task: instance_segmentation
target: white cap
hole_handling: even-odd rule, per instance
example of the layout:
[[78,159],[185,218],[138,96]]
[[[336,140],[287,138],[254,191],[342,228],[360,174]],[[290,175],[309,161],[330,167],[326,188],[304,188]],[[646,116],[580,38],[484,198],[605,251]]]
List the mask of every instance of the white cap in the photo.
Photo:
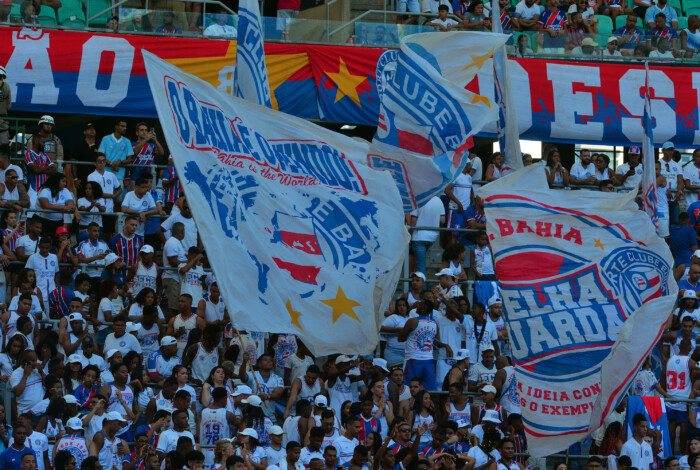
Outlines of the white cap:
[[378,367],[382,369],[387,372],[390,372],[387,366],[387,362],[385,359],[379,358],[375,358],[372,362],[373,365]]
[[337,364],[351,362],[354,360],[345,355],[339,355],[335,360],[335,364]]
[[700,249],[698,250],[696,250],[693,254],[694,257],[700,258]]
[[83,426],[82,421],[80,418],[76,417],[71,417],[73,418],[68,419],[65,425],[65,427],[70,429],[77,430],[83,430]]
[[109,253],[105,258],[105,266],[108,266],[119,260],[120,258],[119,256],[113,253]]
[[233,393],[232,396],[248,395],[252,395],[253,393],[252,389],[249,386],[245,385],[239,385]]
[[139,251],[145,253],[154,253],[154,250],[152,246],[147,244],[141,247]]
[[63,397],[67,404],[78,404],[77,398],[73,395],[69,395],[71,394],[67,395],[63,395],[65,396]]
[[498,304],[502,304],[502,299],[496,295],[495,295],[489,299],[488,302],[488,306],[490,307],[493,305]]
[[492,385],[491,384],[487,384],[481,388],[481,391],[485,393],[497,393],[497,389]]
[[69,323],[75,321],[80,321],[82,322],[84,320],[82,314],[78,312],[74,312],[69,315],[68,314],[67,320]]
[[242,399],[241,402],[255,407],[261,407],[262,405],[262,401],[260,397],[256,395],[251,395],[246,398]]
[[689,298],[692,299],[697,299],[696,292],[692,290],[688,289],[684,291],[683,299]]
[[444,268],[436,274],[436,277],[446,276],[455,277],[454,271],[450,268]]
[[501,420],[500,420],[498,412],[494,410],[485,410],[485,412],[484,416],[481,421],[484,422],[484,421],[488,421],[497,424],[501,424]]
[[126,333],[129,333],[134,332],[139,330],[141,325],[139,323],[133,322],[127,322],[126,325]]
[[618,38],[616,36],[612,35],[608,38],[607,43],[607,44],[611,44],[610,43],[618,40]]
[[417,271],[410,274],[410,277],[418,277],[425,281],[426,279],[426,277],[424,273]]
[[662,149],[668,149],[670,148],[675,149],[675,148],[674,144],[670,141],[667,141],[663,144]]
[[495,350],[492,344],[489,344],[485,345],[480,348],[482,353],[486,351],[495,351]]
[[168,346],[177,344],[177,340],[174,337],[170,336],[165,336],[161,339],[160,344],[162,346]]
[[453,358],[454,359],[458,361],[461,360],[465,359],[470,358],[470,353],[468,349],[458,349]]
[[121,352],[117,349],[110,349],[105,353],[105,357],[106,359],[110,359],[112,356],[118,352]]
[[109,421],[117,421],[126,422],[126,420],[117,412],[113,411],[105,414],[105,416],[104,420]]
[[323,407],[324,408],[328,406],[328,402],[326,397],[323,395],[318,395],[314,400],[314,404],[319,407]]
[[283,428],[277,425],[272,425],[274,426],[271,426],[268,432],[269,435],[283,435],[284,433]]
[[54,125],[55,123],[54,119],[52,116],[48,115],[45,115],[41,117],[38,124],[48,123]]
[[242,431],[237,432],[239,436],[242,435],[252,437],[256,439],[258,439],[258,434],[256,430],[252,428],[246,428]]
[[73,363],[80,363],[84,368],[85,364],[82,355],[78,354],[74,354],[70,355],[67,362],[68,364]]

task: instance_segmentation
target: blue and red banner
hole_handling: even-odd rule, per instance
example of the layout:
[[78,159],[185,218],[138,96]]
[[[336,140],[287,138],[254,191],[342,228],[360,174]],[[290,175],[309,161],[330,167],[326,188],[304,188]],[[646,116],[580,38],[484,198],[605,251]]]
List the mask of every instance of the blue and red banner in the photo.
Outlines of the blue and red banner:
[[[118,116],[155,116],[156,112],[146,78],[141,51],[146,50],[230,94],[233,87],[236,41],[87,33],[53,30],[0,28],[0,62],[7,70],[7,81],[12,88],[14,110],[57,113],[73,113]],[[562,61],[538,59],[510,59],[508,64],[521,138],[536,140],[604,142],[611,145],[639,145],[643,139],[641,121],[644,111],[643,89],[645,78],[644,64]],[[384,49],[371,47],[265,43],[272,107],[299,117],[376,126],[379,118],[379,103],[375,73],[378,59]],[[654,111],[654,139],[657,144],[671,139],[678,148],[690,148],[700,144],[700,121],[698,111],[700,80],[700,67],[652,66],[649,75],[651,106]],[[467,89],[490,97],[494,94],[493,66],[487,61]],[[496,136],[496,126],[494,122],[481,133]]]

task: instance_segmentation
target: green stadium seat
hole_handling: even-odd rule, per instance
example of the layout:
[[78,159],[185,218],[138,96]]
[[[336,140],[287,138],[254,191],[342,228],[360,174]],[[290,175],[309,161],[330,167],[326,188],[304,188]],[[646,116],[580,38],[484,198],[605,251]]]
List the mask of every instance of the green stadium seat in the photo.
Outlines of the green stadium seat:
[[700,9],[700,0],[683,0],[682,3],[683,9],[683,13],[686,17],[690,15],[690,10],[696,8]]
[[85,26],[85,16],[82,3],[80,0],[61,0],[62,5],[59,9],[57,15],[58,23],[63,26]]
[[613,25],[612,20],[610,17],[603,15],[594,15],[598,20],[598,30],[599,34],[604,35],[611,35],[613,31]]
[[683,29],[687,28],[688,24],[688,18],[683,16],[684,17],[678,17],[678,29],[677,27],[678,32],[682,31]]
[[700,15],[700,6],[695,6],[686,10],[686,16],[696,15]]
[[[103,11],[106,9],[111,8],[111,2],[108,0],[89,0],[89,9],[88,13],[89,17],[93,17],[94,15]],[[109,20],[113,15],[110,9],[105,12],[99,15],[99,17],[95,18],[90,21],[90,26],[105,26]]]
[[13,2],[11,9],[10,16],[15,18],[19,18],[21,17],[21,13],[20,6],[21,8],[21,3],[17,2],[18,3]]
[[37,23],[44,25],[57,25],[56,13],[54,9],[49,6],[45,5],[42,6],[38,15],[37,16]]
[[682,5],[681,0],[668,0],[668,4],[673,8],[675,9],[678,15],[681,15],[683,10],[682,9]]

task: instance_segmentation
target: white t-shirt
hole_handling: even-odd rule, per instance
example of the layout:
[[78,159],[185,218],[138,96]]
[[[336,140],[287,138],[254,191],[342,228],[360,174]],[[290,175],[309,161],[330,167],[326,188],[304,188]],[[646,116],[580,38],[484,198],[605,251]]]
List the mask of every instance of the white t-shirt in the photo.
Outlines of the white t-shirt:
[[425,13],[426,12],[437,14],[438,13],[438,9],[440,5],[446,5],[449,9],[449,13],[452,13],[452,7],[451,3],[446,0],[421,0],[421,11]]
[[[197,306],[199,302],[203,297],[203,288],[200,279],[205,273],[203,267],[195,265],[185,273],[180,273],[181,290],[180,293],[183,294],[187,293],[193,297],[193,306]],[[177,270],[179,270],[185,267],[187,263],[180,263]]]
[[[68,201],[73,201],[73,197],[71,192],[65,188],[59,191],[56,197],[53,196],[49,188],[43,188],[39,190],[36,203],[34,208],[40,209],[41,207],[39,200],[43,199],[47,200],[51,204],[65,206]],[[64,214],[60,212],[41,212],[37,214],[41,217],[55,221],[59,221],[63,219]]]
[[611,54],[607,48],[605,50],[604,48],[602,55],[605,57],[620,57],[622,56],[619,50],[615,50],[614,53]]
[[[471,175],[473,181],[478,181],[482,180],[483,170],[483,165],[481,160],[478,156],[474,156],[474,158],[471,158],[472,153],[469,156],[471,164],[471,171],[474,171]],[[473,190],[479,189],[480,185],[478,184],[473,184]]]
[[[103,323],[106,321],[104,312],[111,312],[113,316],[115,313],[113,305],[110,299],[105,297],[100,300],[98,307],[98,320]],[[100,330],[107,328],[107,325],[101,325],[97,328]],[[104,350],[107,351],[107,349]]]
[[[623,184],[623,186],[628,187],[637,187],[641,184],[643,171],[643,167],[640,162],[634,169],[636,174],[628,177]],[[627,173],[630,169],[629,163],[625,163],[617,167],[616,174],[623,175]]]
[[118,338],[115,337],[114,333],[110,333],[105,339],[104,348],[105,352],[111,349],[118,349],[124,357],[129,351],[135,351],[140,354],[142,352],[140,344],[135,336],[129,333],[125,333],[122,337]]
[[[433,197],[426,205],[416,211],[412,211],[410,215],[417,217],[416,226],[425,227],[440,227],[440,218],[445,215],[444,205],[438,197]],[[412,241],[419,241],[434,242],[439,237],[439,232],[430,230],[418,230],[413,232],[412,237]]]
[[540,7],[537,3],[533,3],[533,5],[529,7],[526,4],[524,0],[522,0],[516,5],[515,10],[515,14],[517,18],[531,19],[535,16],[539,16],[540,12]]
[[572,165],[570,172],[570,176],[571,176],[579,180],[585,180],[591,176],[595,176],[595,170],[596,172],[595,166],[591,161],[585,169],[581,163],[582,162],[577,162]]
[[[700,168],[696,167],[694,163],[690,163],[684,168],[683,175],[683,179],[687,181],[694,186],[700,186]],[[683,194],[685,194],[686,201],[686,205],[689,206],[700,199],[700,191],[691,192],[687,191]]]
[[[80,225],[85,226],[93,222],[97,223],[102,228],[102,217],[99,215],[88,215],[82,214]],[[106,208],[106,202],[104,198],[100,198],[96,200],[96,206],[92,207],[90,210],[91,213],[100,214],[99,209],[97,205],[103,206]],[[89,207],[92,203],[84,197],[83,197],[78,200],[78,208],[83,207]]]
[[48,299],[48,294],[55,289],[55,275],[59,270],[58,260],[55,254],[50,253],[44,258],[37,252],[29,257],[25,266],[34,270],[36,275],[36,283],[37,287],[41,292],[44,299]]
[[[593,16],[594,16],[594,12],[592,8],[589,6],[582,12],[581,12],[583,20],[584,19],[588,19]],[[578,5],[574,3],[569,8],[567,12],[568,14],[572,14],[573,13],[578,12]]]
[[450,18],[446,18],[445,20],[441,20],[440,18],[435,18],[428,21],[431,23],[436,24],[440,24],[446,28],[450,26],[451,25],[458,25],[459,23],[454,20]]
[[635,467],[640,470],[650,470],[650,465],[654,463],[653,451],[650,445],[644,441],[640,444],[632,437],[622,446],[621,455],[630,457],[632,463],[632,467]]
[[[17,407],[18,414],[20,414],[30,410],[32,406],[40,402],[44,396],[44,389],[41,376],[39,372],[35,370],[27,377],[24,392],[16,397]],[[19,384],[23,376],[24,371],[21,367],[14,370],[10,378],[10,385],[13,388]]]
[[[453,182],[453,194],[461,203],[465,212],[471,203],[472,181],[472,177],[467,174],[459,174]],[[456,210],[457,206],[454,202],[450,201],[450,209]],[[445,26],[452,24],[457,24],[451,19],[452,23],[445,24]],[[439,18],[435,20],[431,20],[431,22],[439,22]],[[450,19],[446,20],[450,22]]]
[[174,223],[179,222],[183,223],[185,227],[185,235],[183,241],[184,246],[188,249],[193,246],[197,246],[197,239],[198,233],[196,225],[193,218],[186,218],[180,213],[173,213],[169,218],[164,221],[161,225],[166,240],[170,239],[172,235],[171,230]]
[[31,255],[38,252],[38,243],[39,239],[35,240],[32,240],[29,235],[24,235],[19,238],[15,246],[15,251],[20,247],[24,247],[24,255]]
[[[492,345],[492,341],[497,341],[497,331],[494,324],[491,322],[486,321],[485,326],[483,325],[476,326],[473,319],[470,315],[465,315],[463,322],[466,334],[466,341],[467,349],[469,349],[471,362],[474,363],[481,360],[480,351],[483,346]],[[477,347],[478,337],[481,336],[480,346]],[[482,335],[482,328],[486,328],[485,329]]]
[[[139,198],[133,190],[132,192],[127,193],[122,203],[122,208],[126,208],[141,213],[157,208],[150,191],[146,193],[142,198]],[[140,235],[144,235],[144,228],[145,224],[139,221],[136,231],[136,234]]]
[[[108,245],[104,242],[100,240],[93,244],[90,239],[86,239],[79,244],[76,250],[77,254],[85,258],[91,258],[103,253],[107,253],[111,251]],[[91,277],[100,277],[103,268],[97,267],[85,267],[85,273]],[[90,262],[89,265],[104,265],[104,259],[98,259]]]
[[[115,194],[121,185],[115,174],[105,170],[104,174],[95,171],[88,175],[87,181],[92,181],[98,183],[101,187],[104,193],[109,194]],[[113,212],[114,206],[113,198],[105,198],[105,204],[106,212]]]
[[[180,262],[187,262],[187,250],[184,246],[183,242],[172,236],[165,244],[163,250],[163,266],[170,267],[167,257],[176,256]],[[175,270],[166,270],[164,269],[162,273],[162,279],[173,279],[179,282],[179,273]]]
[[161,433],[159,437],[157,448],[157,452],[167,453],[176,449],[177,442],[179,438],[184,436],[190,438],[194,444],[195,440],[193,434],[188,430],[178,432],[173,429],[168,429]]
[[663,159],[659,160],[661,167],[661,175],[665,177],[667,181],[667,189],[671,191],[676,191],[678,187],[678,183],[677,179],[678,175],[683,175],[683,167],[678,163],[673,160],[667,162]]
[[675,58],[670,50],[668,50],[664,53],[659,52],[661,51],[656,50],[652,50],[649,54],[648,58],[656,58],[673,59]]

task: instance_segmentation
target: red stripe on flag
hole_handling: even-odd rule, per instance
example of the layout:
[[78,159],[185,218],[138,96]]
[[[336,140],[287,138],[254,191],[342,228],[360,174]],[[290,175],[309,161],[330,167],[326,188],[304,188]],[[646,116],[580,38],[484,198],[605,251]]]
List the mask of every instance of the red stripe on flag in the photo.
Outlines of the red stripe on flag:
[[284,244],[288,246],[309,254],[320,255],[321,251],[316,238],[314,234],[308,234],[284,231],[279,231],[280,235]]
[[416,153],[424,155],[432,156],[433,154],[432,146],[429,140],[422,136],[412,133],[400,130],[398,130],[398,142],[400,148]]
[[314,266],[308,266],[300,265],[284,261],[278,258],[273,257],[274,261],[280,269],[289,271],[293,279],[310,284],[317,284],[316,278],[321,268]]

